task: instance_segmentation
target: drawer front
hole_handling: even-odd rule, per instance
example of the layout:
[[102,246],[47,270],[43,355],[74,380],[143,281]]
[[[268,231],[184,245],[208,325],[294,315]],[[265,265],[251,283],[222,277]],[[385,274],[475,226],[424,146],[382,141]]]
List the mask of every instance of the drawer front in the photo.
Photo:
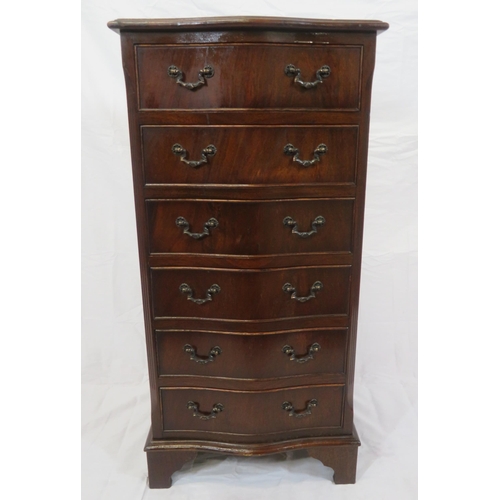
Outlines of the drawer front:
[[[299,108],[357,110],[360,105],[360,83],[362,52],[362,46],[341,46],[299,47],[291,45],[240,44],[222,45],[204,45],[184,47],[163,45],[146,45],[136,47],[139,91],[139,109],[149,109],[274,108]],[[322,82],[308,89],[294,81],[294,77],[285,75],[285,67],[293,65],[300,70],[300,79],[304,82],[316,82],[318,70],[326,65],[330,67],[330,75],[322,78]],[[171,77],[169,71],[170,66],[175,66],[182,74],[181,81],[188,83],[205,82],[194,90],[190,90],[177,83],[178,76]],[[213,76],[206,78],[198,75],[207,65],[213,68]]]
[[255,379],[331,373],[344,374],[345,370],[348,328],[308,331],[293,331],[279,334],[253,335],[220,334],[192,331],[156,331],[158,372],[160,376],[175,375],[196,375],[210,377],[221,377]]
[[[145,184],[308,184],[325,183],[354,184],[356,180],[358,126],[278,126],[274,127],[250,126],[142,126],[142,136]],[[315,162],[307,167],[294,160],[295,154],[285,154],[285,146],[291,144],[297,151],[297,160]],[[190,166],[181,160],[203,162],[198,166]],[[206,153],[207,146],[215,146],[216,154]],[[323,143],[328,150],[324,153],[315,153]],[[173,145],[180,145],[185,152],[173,151]]]
[[[291,388],[258,392],[254,391],[235,391],[211,389],[177,388],[160,388],[161,396],[164,431],[194,431],[254,435],[261,438],[267,434],[276,434],[286,431],[295,431],[300,429],[311,430],[321,428],[340,428],[342,424],[343,385],[323,385]],[[289,403],[288,409],[283,409],[284,403]]]
[[260,320],[321,315],[348,315],[351,266],[340,266],[309,267],[262,270],[234,270],[228,269],[152,268],[151,273],[153,296],[153,312],[155,318],[169,317],[241,320]]
[[352,252],[352,223],[354,207],[354,199],[337,199],[335,200],[300,200],[272,202],[241,202],[181,200],[147,200],[147,208],[151,253],[190,253],[244,255],[263,255],[317,252]]

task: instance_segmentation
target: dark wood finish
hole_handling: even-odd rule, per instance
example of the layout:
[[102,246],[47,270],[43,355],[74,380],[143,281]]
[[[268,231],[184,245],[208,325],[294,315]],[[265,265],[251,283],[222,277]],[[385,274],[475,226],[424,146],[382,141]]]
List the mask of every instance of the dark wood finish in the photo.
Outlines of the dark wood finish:
[[153,320],[155,328],[160,329],[173,329],[198,330],[207,328],[212,331],[226,331],[229,329],[234,333],[260,333],[264,334],[270,331],[304,329],[311,329],[315,328],[319,329],[350,326],[350,317],[346,315],[326,315],[322,316],[304,316],[300,318],[300,323],[296,317],[278,318],[263,320],[242,320],[218,319],[178,317],[167,317],[157,318]]
[[[354,184],[356,180],[356,152],[358,137],[358,126],[312,127],[299,126],[273,127],[224,127],[220,126],[186,127],[142,126],[145,184],[284,184],[318,184],[323,183]],[[178,142],[188,151],[190,160],[198,161],[201,157],[201,151],[208,145],[213,144],[217,149],[216,155],[208,159],[208,163],[197,168],[192,168],[182,163],[179,157],[172,152],[172,146]],[[293,161],[292,157],[284,154],[284,146],[290,143],[300,149],[300,160],[312,160],[315,148],[323,142],[328,148],[328,152],[320,158],[320,162],[310,167],[304,167]]]
[[[140,109],[271,108],[318,108],[323,109],[358,110],[360,101],[360,64],[362,56],[362,46],[329,46],[312,47],[306,52],[296,45],[250,45],[246,44],[214,45],[203,44],[180,48],[175,46],[149,45],[135,47],[139,74],[139,105]],[[197,82],[198,72],[208,64],[214,69],[214,75],[206,81],[205,85],[194,92],[187,91],[166,73],[171,64],[180,69],[186,82]],[[331,74],[317,87],[306,90],[283,72],[289,63],[299,67],[305,80],[315,82],[316,72],[326,64],[331,68]],[[246,71],[235,71],[241,61],[245,61]]]
[[245,125],[251,125],[255,126],[262,125],[270,126],[275,125],[279,126],[284,124],[323,125],[356,126],[359,122],[358,110],[337,110],[333,113],[321,110],[311,110],[306,108],[294,109],[274,109],[270,112],[262,109],[237,109],[226,108],[224,109],[212,109],[194,110],[178,109],[173,112],[169,110],[140,110],[137,114],[138,124],[151,126],[172,125],[182,126],[197,125],[213,125],[227,126],[232,124],[240,126]]
[[[244,202],[211,200],[201,201],[189,200],[148,200],[147,204],[151,254],[166,253],[216,254],[237,255],[270,255],[296,253],[352,252],[352,222],[354,207],[354,199],[320,200],[287,200],[267,202]],[[218,221],[218,226],[210,231],[209,235],[200,239],[196,239],[184,233],[182,228],[176,226],[176,219],[181,216],[189,222],[191,232],[203,233],[205,223],[213,217]],[[298,231],[308,232],[314,229],[312,224],[318,215],[324,217],[326,223],[315,228],[317,232],[307,236],[302,236],[292,233],[292,227],[285,226],[283,222],[286,217],[292,217],[297,223]]]
[[326,183],[322,184],[304,184],[295,185],[290,184],[272,185],[199,184],[151,185],[146,185],[141,189],[146,199],[184,198],[195,199],[213,199],[218,198],[224,200],[228,199],[237,200],[270,200],[300,198],[304,199],[325,198],[340,198],[356,196],[357,189],[354,184],[343,185]]
[[[151,269],[151,285],[153,296],[153,318],[165,317],[242,320],[260,320],[322,315],[347,315],[349,307],[349,286],[351,266],[321,267],[311,267],[265,270],[250,270],[187,268]],[[204,299],[209,288],[214,284],[220,285],[221,292],[213,295],[213,300],[200,305],[188,300],[187,295],[181,292],[179,288],[184,282],[193,289],[195,299]],[[323,289],[317,292],[315,297],[303,303],[291,298],[291,294],[282,290],[283,285],[289,283],[295,287],[300,298],[309,296],[312,285],[318,280],[323,283]]]
[[173,473],[181,469],[184,464],[194,460],[198,452],[193,451],[163,450],[161,451],[147,451],[148,473],[149,471],[148,483],[150,488],[154,489],[161,488],[170,488],[172,484],[172,480],[171,477]]
[[190,439],[192,440],[160,439],[154,439],[151,430],[148,436],[145,447],[145,451],[166,451],[170,450],[207,452],[212,453],[217,452],[229,455],[258,456],[292,451],[297,451],[303,448],[316,448],[324,446],[359,446],[360,442],[354,425],[351,433],[344,435],[313,437],[306,437],[298,439],[286,439],[278,441],[274,441],[258,443],[234,443],[225,441]]
[[[191,439],[187,440],[165,439],[153,439],[151,430],[148,436],[145,447],[148,457],[148,465],[150,456],[156,457],[156,463],[149,467],[150,479],[152,474],[164,484],[157,487],[170,487],[169,475],[181,468],[183,464],[193,459],[198,452],[219,453],[227,455],[252,456],[258,456],[295,451],[305,448],[312,451],[309,455],[320,460],[326,465],[338,471],[344,466],[350,480],[342,482],[341,472],[335,475],[334,480],[337,484],[353,483],[355,479],[351,472],[356,470],[357,449],[360,444],[355,427],[353,425],[352,433],[347,435],[312,437],[305,437],[298,439],[289,439],[272,442],[250,443],[235,443],[224,441]],[[337,460],[332,460],[331,449],[340,448]],[[165,467],[161,467],[161,454],[165,454],[168,461]],[[352,451],[346,453],[346,447]],[[345,456],[350,453],[351,459]],[[190,451],[193,455],[187,455]],[[176,456],[180,457],[175,461]]]
[[[156,331],[158,363],[158,373],[161,378],[167,375],[197,375],[207,377],[219,377],[253,379],[261,379],[334,373],[344,374],[348,332],[347,328],[324,330],[307,330],[289,331],[280,333],[241,335],[223,333],[187,331]],[[222,353],[206,363],[193,361],[183,348],[186,344],[193,346],[200,357],[207,357],[213,347],[219,346]],[[309,360],[301,362],[292,360],[283,351],[283,347],[287,345],[291,346],[299,358],[307,354],[314,343],[320,344],[320,350]]]
[[[376,34],[389,26],[379,21],[342,21],[277,18],[229,18],[160,20],[116,20],[108,25],[120,33],[128,103],[133,174],[152,409],[152,430],[146,446],[151,487],[169,487],[172,473],[201,451],[251,456],[304,448],[335,470],[335,483],[349,483],[355,480],[358,439],[353,426],[353,388],[367,159],[371,85],[374,67]],[[197,81],[199,70],[209,63],[216,73],[194,92],[182,87],[166,74],[169,65],[180,67],[184,81]],[[328,64],[333,72],[313,89],[305,90],[283,72],[287,63],[300,67],[304,81],[313,81],[320,66]],[[190,168],[171,152],[174,142],[186,148],[188,160],[199,160],[202,149],[214,143],[218,152],[199,168]],[[300,150],[300,160],[311,160],[314,149],[323,142],[329,149],[314,166],[303,167],[282,152],[288,142]],[[195,240],[174,224],[177,217],[187,218],[191,232],[201,232],[208,217],[216,217],[219,224],[205,239]],[[288,215],[298,222],[298,231],[309,231],[313,218],[321,214],[328,222],[309,238],[300,238],[282,223]],[[300,303],[282,290],[284,282],[292,283],[298,296],[307,297],[315,280],[324,284],[313,299]],[[207,290],[216,282],[222,289],[204,304],[196,304],[178,289],[183,282],[190,286],[195,299],[205,298]],[[292,362],[282,350],[287,343],[298,356],[305,356],[314,341],[322,346],[307,363]],[[196,363],[182,348],[190,343],[201,360],[216,344],[223,350],[211,363]],[[319,401],[305,417],[290,416],[280,405],[289,400],[299,414],[314,397]],[[199,419],[209,414],[217,401],[225,406],[214,418]],[[199,410],[187,409],[188,400],[196,402]]]
[[190,267],[192,262],[194,256],[201,267],[220,268],[230,267],[234,269],[267,269],[287,267],[297,267],[304,263],[304,256],[314,257],[314,263],[319,266],[344,265],[350,265],[353,260],[353,255],[349,253],[318,252],[302,253],[292,254],[284,254],[257,256],[253,255],[241,255],[207,254],[198,253],[180,254],[173,253],[167,254],[155,254],[150,256],[149,261],[151,268],[167,267]]
[[277,17],[247,16],[237,17],[180,18],[172,19],[117,19],[108,23],[109,28],[116,31],[137,31],[141,32],[156,31],[176,31],[185,32],[191,30],[198,33],[204,30],[212,31],[234,29],[249,29],[267,31],[276,30],[296,30],[315,31],[320,30],[325,31],[358,32],[385,31],[389,27],[387,23],[375,20],[346,20],[312,19]]
[[[213,389],[181,388],[170,387],[160,388],[164,428],[164,436],[189,439],[226,439],[238,441],[264,442],[291,436],[298,437],[303,436],[340,434],[342,430],[342,403],[344,387],[340,385],[324,386],[307,385],[303,387],[286,388],[263,391],[240,391]],[[209,414],[215,404],[220,403],[225,407],[215,418],[204,420],[194,415],[186,406],[189,401],[197,402],[202,413]],[[311,411],[309,415],[298,417],[291,416],[282,407],[283,402],[290,402],[298,412],[304,411],[308,402],[314,398],[319,402]]]
[[355,444],[350,445],[332,446],[325,446],[307,449],[309,456],[318,459],[325,465],[333,469],[333,481],[337,484],[353,484],[356,480],[356,469],[358,449],[359,445]]
[[232,389],[242,391],[252,391],[256,390],[261,391],[281,389],[287,388],[291,386],[316,385],[345,385],[346,375],[341,373],[323,373],[319,374],[309,374],[267,378],[256,378],[252,379],[240,378],[236,379],[224,377],[205,377],[201,375],[166,375],[158,377],[158,385],[164,387],[202,387],[225,390]]

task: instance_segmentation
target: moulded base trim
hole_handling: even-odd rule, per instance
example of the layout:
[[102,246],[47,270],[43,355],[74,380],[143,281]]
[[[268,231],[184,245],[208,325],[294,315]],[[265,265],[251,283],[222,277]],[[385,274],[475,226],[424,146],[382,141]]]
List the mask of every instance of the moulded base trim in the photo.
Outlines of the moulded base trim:
[[195,459],[198,453],[208,452],[239,456],[259,456],[298,450],[305,448],[310,456],[319,460],[326,466],[331,467],[334,472],[333,481],[337,484],[355,484],[358,447],[361,445],[355,427],[352,434],[339,436],[304,438],[265,443],[256,443],[248,444],[195,440],[169,440],[153,439],[150,431],[144,449],[147,455],[150,488],[169,488],[172,483],[171,476],[186,463]]

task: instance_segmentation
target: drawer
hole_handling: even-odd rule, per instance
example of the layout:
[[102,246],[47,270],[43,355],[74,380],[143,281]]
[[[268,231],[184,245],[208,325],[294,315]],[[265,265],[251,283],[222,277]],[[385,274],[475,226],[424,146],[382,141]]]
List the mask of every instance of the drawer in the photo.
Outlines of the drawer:
[[160,377],[170,375],[194,375],[210,377],[221,377],[251,379],[257,379],[331,373],[345,374],[348,328],[337,329],[292,331],[278,334],[254,335],[220,334],[195,331],[156,331],[158,373]]
[[[292,45],[243,44],[215,45],[203,44],[186,46],[164,45],[137,45],[136,50],[140,109],[210,109],[233,108],[241,109],[284,108],[301,108],[351,110],[358,110],[360,105],[360,84],[362,53],[362,46],[336,45],[308,47]],[[322,82],[311,88],[307,89],[284,72],[289,64],[301,70],[299,79],[305,83],[318,81],[317,72],[326,64],[330,69],[330,75],[322,78]],[[178,77],[169,70],[173,65],[182,73],[181,82],[189,83],[205,82],[191,91],[176,82]],[[213,76],[206,78],[199,74],[207,65],[213,69]]]
[[264,391],[238,391],[214,389],[176,388],[160,388],[164,431],[169,431],[206,432],[248,435],[254,435],[262,440],[265,435],[277,434],[288,431],[341,428],[342,424],[342,413],[344,385],[322,385],[297,387]]
[[351,266],[343,266],[301,267],[283,269],[251,270],[188,268],[151,268],[151,277],[153,300],[153,313],[155,318],[167,317],[242,320],[260,320],[321,315],[348,315]]
[[354,199],[336,199],[334,200],[295,200],[252,202],[229,201],[163,200],[147,200],[150,253],[191,253],[241,255],[266,255],[313,252],[352,252],[352,238]]
[[[321,127],[309,126],[141,126],[145,184],[306,184],[325,183],[354,184],[356,180],[358,125],[339,125]],[[317,152],[320,145],[326,145],[326,153]],[[185,162],[204,162],[197,166],[190,166]],[[300,162],[315,162],[309,166],[304,166]],[[294,150],[284,150],[287,145],[294,146]],[[215,152],[212,156],[209,146],[215,146]],[[179,145],[181,149],[173,150],[174,145]],[[298,153],[287,154],[296,150]]]

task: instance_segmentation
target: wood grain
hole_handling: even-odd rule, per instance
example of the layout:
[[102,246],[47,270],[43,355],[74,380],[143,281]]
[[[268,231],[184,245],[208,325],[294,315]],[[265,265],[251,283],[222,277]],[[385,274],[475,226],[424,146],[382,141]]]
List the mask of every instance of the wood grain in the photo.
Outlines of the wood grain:
[[[306,435],[315,430],[320,433],[327,434],[342,426],[342,411],[343,385],[321,386],[308,385],[307,386],[261,391],[234,391],[230,390],[168,387],[160,389],[162,404],[164,428],[164,435],[174,435],[191,439],[198,435],[217,434],[239,435],[241,440],[245,434],[253,441],[266,441],[278,436],[283,437],[290,433]],[[204,420],[194,415],[187,407],[189,400],[199,404],[200,411],[209,415],[215,403],[221,403],[224,408],[216,417]],[[308,402],[315,398],[319,403],[309,414],[301,417],[290,416],[282,407],[283,402],[290,402],[299,413],[304,411]]]
[[150,31],[159,31],[166,32],[170,31],[179,32],[193,31],[198,34],[204,30],[212,31],[243,28],[262,31],[283,30],[297,30],[314,31],[318,30],[348,32],[381,31],[388,29],[389,25],[387,23],[375,20],[345,20],[315,19],[263,16],[228,16],[226,17],[181,18],[171,19],[119,19],[108,22],[108,28],[117,31],[137,31],[146,33]]
[[[347,328],[324,330],[304,330],[268,335],[257,334],[244,336],[233,334],[222,334],[191,331],[156,331],[158,364],[158,372],[160,377],[167,375],[198,375],[206,377],[217,377],[259,379],[317,374],[344,373],[347,342]],[[196,350],[197,355],[206,360],[212,348],[219,347],[221,352],[213,361],[197,362],[191,359],[190,354],[185,352],[184,347],[188,343]],[[317,342],[321,349],[310,359],[302,362],[292,360],[283,351],[283,347],[287,345],[291,346],[299,360],[308,354],[311,346]]]
[[[187,127],[141,126],[145,181],[147,185],[160,184],[259,184],[319,184],[323,183],[338,184],[354,184],[356,180],[358,126],[306,127],[227,127],[219,126]],[[215,156],[208,158],[208,163],[194,169],[186,165],[171,151],[174,144],[181,144],[188,153],[188,160],[201,161],[201,151],[209,145],[214,145],[217,149]],[[291,144],[300,150],[299,160],[313,160],[316,147],[321,144],[327,145],[328,152],[320,157],[320,161],[312,166],[304,167],[283,152],[286,144]]]
[[[187,268],[155,268],[151,270],[151,280],[153,296],[153,313],[155,319],[165,317],[246,320],[259,320],[283,318],[299,318],[303,316],[328,315],[347,315],[349,311],[349,287],[351,266],[320,267],[309,267],[263,270],[248,270]],[[209,288],[214,284],[220,286],[220,292],[212,295],[212,300],[200,305],[188,300],[188,295],[180,291],[180,286],[185,283],[191,288],[195,299],[205,299]],[[323,289],[315,293],[316,296],[305,302],[300,302],[291,298],[291,294],[282,289],[287,282],[296,288],[298,297],[306,297],[310,295],[310,290],[315,281],[321,281]]]
[[[302,47],[270,44],[249,45],[245,44],[217,45],[204,44],[184,47],[161,45],[137,45],[136,50],[140,109],[166,109],[283,108],[318,108],[323,109],[358,110],[360,101],[360,69],[362,57],[362,46],[325,46],[309,48],[306,56]],[[214,70],[214,75],[202,86],[193,91],[185,89],[167,74],[167,69],[173,65],[180,69],[185,82],[198,82],[198,72],[209,64]],[[315,87],[307,90],[285,74],[285,67],[290,64],[299,68],[304,81],[316,82],[316,72],[326,64],[331,68],[331,74]],[[243,71],[234,71],[242,61],[246,62]]]
[[[345,21],[278,18],[236,17],[230,18],[155,20],[116,20],[108,26],[121,34],[123,63],[127,94],[137,227],[151,396],[152,429],[146,447],[151,488],[170,486],[172,473],[202,450],[242,455],[257,455],[305,448],[334,470],[335,483],[352,483],[355,479],[358,439],[353,424],[353,394],[371,91],[377,34],[389,26],[379,21]],[[194,92],[181,87],[166,73],[170,64],[180,67],[185,81],[195,81],[202,66],[212,64],[215,75]],[[283,72],[288,63],[300,68],[303,80],[312,81],[321,65],[330,65],[332,73],[313,89],[305,90]],[[171,150],[175,142],[186,148],[188,160],[198,160],[206,145],[214,143],[218,152],[199,168],[188,167]],[[299,159],[310,160],[317,145],[325,143],[329,151],[313,166],[303,167],[282,152],[288,142],[300,150]],[[194,240],[175,224],[176,217],[187,218],[191,232],[201,232],[208,217],[216,217],[219,225],[204,239]],[[327,220],[311,238],[300,238],[283,225],[283,218],[291,215],[300,231],[307,231],[318,214]],[[322,345],[312,360],[302,364],[289,360],[282,348],[287,344],[304,357],[314,341]],[[185,407],[193,399],[206,414],[218,400],[225,408],[215,419],[201,420]],[[206,290],[216,282],[222,290],[203,305],[193,303],[178,288],[186,282],[197,299],[206,297]],[[301,412],[312,397],[320,402],[305,418],[290,417],[280,406],[287,399]],[[301,303],[282,290],[284,282],[292,283],[298,296],[307,297],[315,280],[325,285],[312,299]],[[212,363],[196,363],[183,349],[188,342],[201,359],[217,344],[222,351]]]
[[[287,200],[267,202],[245,202],[210,200],[151,200],[146,203],[147,208],[150,239],[150,254],[173,253],[243,255],[269,255],[299,253],[343,252],[349,254],[352,250],[352,222],[354,207],[354,199],[320,200]],[[189,231],[198,234],[204,234],[206,222],[214,217],[218,223],[217,227],[208,230],[208,235],[199,239],[184,233],[184,227],[176,225],[177,217],[183,217],[189,224]],[[316,229],[316,232],[309,235],[301,236],[292,232],[294,226],[286,226],[283,221],[288,216],[297,222],[297,231],[308,233]],[[313,226],[313,222],[319,216],[323,217],[325,221],[323,225]]]

